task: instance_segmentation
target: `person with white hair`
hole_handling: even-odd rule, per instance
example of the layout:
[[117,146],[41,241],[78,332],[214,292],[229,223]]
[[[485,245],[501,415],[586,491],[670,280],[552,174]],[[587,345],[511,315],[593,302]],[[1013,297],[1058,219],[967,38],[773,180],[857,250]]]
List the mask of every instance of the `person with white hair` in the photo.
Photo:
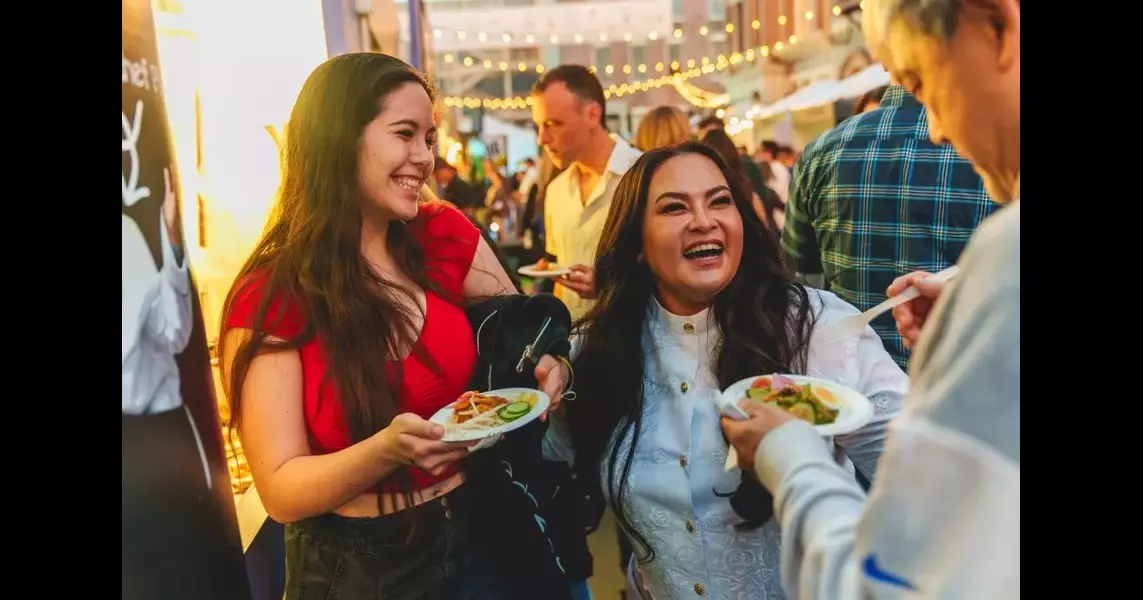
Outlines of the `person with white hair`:
[[[774,509],[782,530],[781,568],[783,585],[791,597],[839,600],[874,598],[1012,599],[1020,597],[1020,132],[1020,4],[1018,0],[866,0],[863,26],[868,45],[893,76],[926,106],[933,142],[950,143],[980,172],[993,199],[1004,206],[981,224],[959,261],[959,276],[939,290],[924,285],[923,296],[895,312],[902,335],[918,343],[910,368],[911,387],[904,412],[894,420],[868,500],[851,475],[837,467],[812,426],[759,403],[742,403],[750,419],[722,423],[740,458],[774,494]],[[887,293],[896,295],[925,274],[901,277]],[[932,294],[940,293],[928,312]]]

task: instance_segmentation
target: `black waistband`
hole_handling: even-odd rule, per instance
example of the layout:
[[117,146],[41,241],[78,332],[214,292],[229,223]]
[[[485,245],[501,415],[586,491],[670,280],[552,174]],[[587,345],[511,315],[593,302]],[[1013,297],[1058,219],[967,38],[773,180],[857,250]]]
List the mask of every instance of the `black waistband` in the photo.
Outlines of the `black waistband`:
[[445,495],[396,513],[374,517],[349,517],[328,513],[293,523],[288,526],[292,531],[339,546],[401,545],[406,543],[411,525],[415,520],[417,529],[437,530],[446,519],[446,509],[451,519],[452,511],[463,511],[471,509],[473,488],[468,482]]

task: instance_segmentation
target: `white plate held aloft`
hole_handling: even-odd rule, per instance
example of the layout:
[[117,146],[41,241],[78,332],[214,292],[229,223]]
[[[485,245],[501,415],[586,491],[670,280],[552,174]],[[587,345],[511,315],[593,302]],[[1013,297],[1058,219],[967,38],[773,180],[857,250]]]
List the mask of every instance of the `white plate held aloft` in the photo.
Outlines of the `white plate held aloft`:
[[535,279],[554,278],[558,278],[570,274],[571,270],[555,263],[550,263],[542,264],[538,263],[518,268],[517,272],[521,275]]
[[[839,383],[819,378],[796,375],[777,375],[801,386],[810,385],[812,390],[825,390],[826,394],[818,395],[818,399],[828,406],[837,410],[838,414],[832,423],[819,425],[815,425],[815,429],[824,437],[839,435],[853,432],[862,427],[872,418],[874,411],[872,403],[863,395]],[[746,378],[733,384],[724,391],[719,400],[719,412],[733,419],[743,419],[747,417],[738,406],[739,402],[746,398],[747,391],[761,377],[773,379],[776,375],[767,375]],[[731,446],[727,459],[726,466],[728,470],[737,466],[737,454]]]
[[[508,402],[500,407],[494,408],[463,423],[454,422],[455,402],[439,410],[429,420],[445,427],[445,434],[441,441],[450,442],[463,442],[480,440],[512,431],[528,424],[546,412],[550,405],[550,397],[543,391],[525,388],[506,388],[479,393],[483,396],[496,396],[504,399]],[[518,401],[527,401],[532,398],[531,408],[527,413],[513,420],[506,421],[498,417],[497,413],[503,407]]]

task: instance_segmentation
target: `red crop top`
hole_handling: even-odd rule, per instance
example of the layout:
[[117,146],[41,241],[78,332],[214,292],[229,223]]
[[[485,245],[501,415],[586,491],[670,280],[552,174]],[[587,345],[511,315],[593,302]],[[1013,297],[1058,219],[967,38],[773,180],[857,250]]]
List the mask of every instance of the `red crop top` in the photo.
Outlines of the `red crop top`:
[[[411,354],[402,361],[390,361],[388,368],[402,368],[402,386],[399,397],[400,412],[412,412],[426,419],[465,392],[475,369],[476,351],[472,330],[463,308],[425,289],[426,307],[424,325],[416,344],[430,355],[441,372],[440,376]],[[440,203],[429,203],[420,205],[418,216],[409,225],[413,239],[422,249],[428,276],[449,299],[463,300],[463,282],[469,271],[480,239],[479,231],[465,216],[452,206]],[[332,383],[319,390],[327,364],[320,339],[316,336],[299,348],[303,372],[303,411],[312,453],[320,455],[338,451],[351,445],[350,433]],[[280,317],[277,326],[266,332],[281,338],[297,336],[306,324],[299,308],[276,299],[268,312],[267,327]],[[227,321],[227,327],[250,328],[261,296],[261,288],[254,284],[236,299]],[[427,488],[457,473],[455,465],[437,477],[418,468],[407,467],[418,489]]]

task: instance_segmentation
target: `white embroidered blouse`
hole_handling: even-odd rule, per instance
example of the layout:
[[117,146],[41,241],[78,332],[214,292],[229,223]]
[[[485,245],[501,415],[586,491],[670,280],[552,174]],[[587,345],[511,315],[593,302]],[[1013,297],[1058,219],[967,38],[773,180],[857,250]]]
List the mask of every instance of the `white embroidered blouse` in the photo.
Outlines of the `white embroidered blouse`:
[[[643,328],[645,413],[628,488],[628,517],[654,548],[657,556],[650,564],[638,566],[640,576],[654,600],[696,598],[777,600],[785,598],[779,578],[779,528],[773,519],[757,530],[739,532],[733,526],[742,520],[732,511],[728,498],[714,495],[733,492],[739,486],[741,470],[724,471],[727,448],[719,424],[715,401],[720,393],[712,368],[719,332],[708,310],[687,318],[673,315],[654,300],[647,310]],[[867,395],[877,409],[871,421],[858,432],[825,440],[842,466],[852,472],[855,464],[872,481],[890,418],[900,411],[909,380],[884,349],[880,340],[869,326],[861,336],[847,336],[829,326],[859,311],[829,292],[809,290],[813,309],[819,316],[810,342],[807,375],[837,381]],[[575,460],[563,415],[555,415],[545,442],[544,453],[551,460]],[[630,431],[625,432],[621,443],[630,444]],[[606,478],[606,465],[601,465],[602,476]]]

